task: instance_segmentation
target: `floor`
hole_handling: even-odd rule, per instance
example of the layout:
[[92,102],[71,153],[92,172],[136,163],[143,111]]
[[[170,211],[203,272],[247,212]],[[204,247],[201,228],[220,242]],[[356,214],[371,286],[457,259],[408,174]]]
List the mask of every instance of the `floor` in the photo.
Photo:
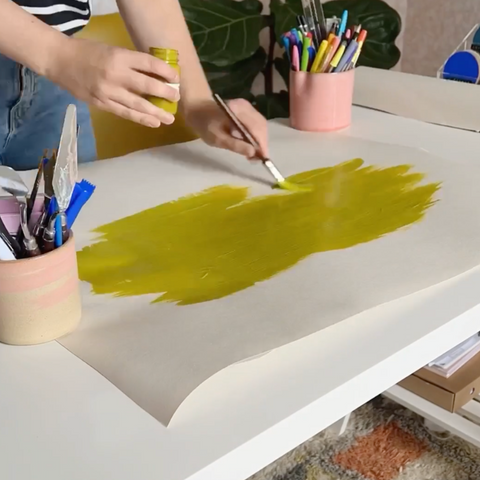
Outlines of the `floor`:
[[352,414],[346,433],[340,437],[328,432],[323,432],[311,439],[254,476],[251,480],[476,480],[480,479],[480,450],[453,436],[437,434],[426,429],[421,418],[408,410],[389,400],[378,397]]

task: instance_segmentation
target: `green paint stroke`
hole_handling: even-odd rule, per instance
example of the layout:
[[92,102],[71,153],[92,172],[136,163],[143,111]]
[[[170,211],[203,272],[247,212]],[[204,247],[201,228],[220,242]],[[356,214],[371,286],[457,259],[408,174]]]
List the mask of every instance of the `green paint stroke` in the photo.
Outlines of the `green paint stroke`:
[[311,186],[312,190],[301,192],[283,192],[250,198],[248,187],[219,186],[164,204],[100,227],[94,230],[102,234],[100,241],[78,252],[80,279],[91,283],[94,293],[124,296],[159,294],[155,302],[175,302],[181,306],[218,299],[250,287],[287,269],[312,254],[346,248],[371,241],[421,220],[426,212],[435,202],[434,195],[440,187],[438,183],[421,184],[425,175],[410,172],[411,167],[407,165],[384,168],[365,166],[360,158],[336,166],[304,172],[290,177],[288,181]]

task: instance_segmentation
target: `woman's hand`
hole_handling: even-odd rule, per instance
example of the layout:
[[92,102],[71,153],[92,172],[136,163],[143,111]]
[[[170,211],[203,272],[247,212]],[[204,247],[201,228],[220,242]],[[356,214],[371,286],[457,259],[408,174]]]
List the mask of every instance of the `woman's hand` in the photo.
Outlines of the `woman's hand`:
[[[140,124],[154,128],[158,127],[162,124],[170,124],[174,122],[174,116],[155,106],[142,96],[150,95],[176,102],[179,98],[179,92],[165,83],[179,83],[177,72],[163,61],[145,53],[138,52],[81,39],[69,38],[58,50],[53,52],[46,71],[46,77],[78,98],[99,108]],[[164,79],[164,81],[152,77],[152,75]]]
[[225,113],[213,100],[209,100],[185,107],[183,113],[187,124],[209,145],[229,150],[251,159],[256,158],[268,158],[268,132],[266,119],[247,101],[243,99],[235,99],[227,102],[230,108],[259,144],[259,149],[257,150],[247,142],[243,140],[242,136],[235,127],[230,119]]

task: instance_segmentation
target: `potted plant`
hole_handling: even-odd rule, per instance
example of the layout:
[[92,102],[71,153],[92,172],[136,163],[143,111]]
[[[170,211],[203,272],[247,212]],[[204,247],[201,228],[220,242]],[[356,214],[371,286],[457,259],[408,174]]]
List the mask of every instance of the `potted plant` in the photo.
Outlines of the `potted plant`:
[[[285,90],[273,92],[273,75],[276,68],[288,87],[289,66],[285,56],[276,56],[281,34],[296,26],[296,16],[303,13],[301,0],[270,0],[270,15],[262,14],[263,6],[258,0],[181,0],[182,8],[201,61],[213,91],[227,98],[243,97],[249,100],[268,118],[288,117],[288,95]],[[394,67],[400,58],[400,52],[394,43],[401,30],[401,19],[397,12],[382,0],[339,0],[323,3],[325,18],[339,17],[346,8],[349,12],[349,24],[360,24],[369,32],[358,64],[387,69]],[[251,92],[252,83],[259,73],[263,73],[265,84],[265,91],[263,95],[254,96]],[[266,27],[269,33],[268,45],[264,48],[260,43],[260,32]]]

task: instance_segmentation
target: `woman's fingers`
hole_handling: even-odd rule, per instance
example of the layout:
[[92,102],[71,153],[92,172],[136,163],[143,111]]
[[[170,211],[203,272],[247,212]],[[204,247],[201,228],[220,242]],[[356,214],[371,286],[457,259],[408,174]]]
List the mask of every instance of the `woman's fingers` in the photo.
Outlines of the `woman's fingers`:
[[99,108],[114,114],[127,120],[152,128],[157,128],[162,124],[158,117],[129,107],[121,103],[119,103],[111,99],[106,99],[108,100],[95,102],[94,105]]
[[256,155],[255,148],[248,143],[242,140],[237,139],[227,132],[220,131],[216,132],[216,136],[214,142],[212,142],[214,147],[225,149],[239,154],[248,158],[252,158]]
[[109,96],[109,100],[122,105],[141,114],[145,114],[155,119],[158,127],[161,123],[168,124],[172,124],[175,119],[173,115],[154,105],[140,96],[127,90],[122,90],[113,90]]
[[165,99],[176,103],[180,98],[179,89],[171,86],[167,83],[179,83],[178,72],[163,61],[145,53],[128,51],[121,49],[118,54],[118,60],[112,59],[113,69],[118,75],[116,81],[129,90],[137,93],[143,96],[152,96]]
[[246,100],[242,99],[236,99],[228,102],[229,106],[243,124],[258,143],[261,151],[256,153],[262,158],[268,158],[268,128],[266,119]]
[[140,52],[128,51],[127,62],[129,67],[138,71],[155,75],[162,78],[167,82],[172,83],[179,83],[179,76],[177,71],[172,67],[163,61],[148,54]]
[[180,97],[179,90],[169,85],[158,79],[150,77],[142,73],[130,70],[124,78],[122,83],[130,90],[138,93],[142,95],[148,95],[160,98],[163,98],[170,101],[175,102],[179,101]]

